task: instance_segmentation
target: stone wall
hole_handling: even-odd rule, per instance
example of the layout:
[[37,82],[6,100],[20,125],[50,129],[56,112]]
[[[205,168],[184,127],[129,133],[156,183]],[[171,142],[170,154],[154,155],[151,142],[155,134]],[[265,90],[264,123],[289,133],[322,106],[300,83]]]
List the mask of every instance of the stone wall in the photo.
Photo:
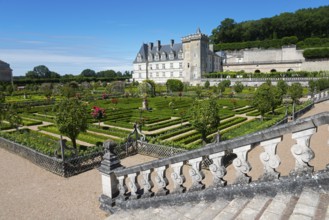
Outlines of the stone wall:
[[329,69],[329,60],[318,60],[314,61],[306,61],[301,64],[301,69],[307,71],[328,71]]

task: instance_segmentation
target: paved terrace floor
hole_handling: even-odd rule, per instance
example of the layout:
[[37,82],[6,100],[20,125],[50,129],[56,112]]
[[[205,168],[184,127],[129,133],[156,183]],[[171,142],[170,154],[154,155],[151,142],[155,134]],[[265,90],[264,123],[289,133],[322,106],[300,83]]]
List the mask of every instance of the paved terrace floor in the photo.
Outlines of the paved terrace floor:
[[[99,205],[98,198],[101,193],[101,180],[99,172],[95,169],[73,177],[67,178],[60,177],[43,169],[20,157],[0,148],[0,219],[4,219],[8,220],[15,219],[31,219],[35,220],[42,219],[59,219],[63,220],[70,219],[89,220],[106,219],[106,214],[99,209]],[[130,166],[149,161],[154,160],[155,158],[137,155],[121,161],[123,165]],[[325,111],[329,111],[329,100],[318,104],[303,117],[305,117]],[[317,141],[323,138],[319,138],[314,141],[316,146]],[[251,172],[257,172],[257,168]],[[284,172],[284,170],[279,171]]]

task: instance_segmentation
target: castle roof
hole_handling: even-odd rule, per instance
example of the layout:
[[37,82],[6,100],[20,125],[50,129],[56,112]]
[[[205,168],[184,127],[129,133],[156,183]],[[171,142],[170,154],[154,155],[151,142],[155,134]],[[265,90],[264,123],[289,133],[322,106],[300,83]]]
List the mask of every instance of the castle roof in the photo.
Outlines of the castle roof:
[[[154,45],[152,43],[148,44],[143,44],[140,49],[134,61],[134,63],[140,63],[136,61],[139,54],[141,57],[141,62],[146,62],[150,54],[154,56],[158,53],[161,57],[161,55],[163,52],[167,54],[166,55],[173,53],[174,57],[175,58],[169,60],[178,60],[178,53],[183,50],[182,47],[182,43],[171,44],[163,45],[157,44],[159,45]],[[158,60],[161,61],[161,59]]]

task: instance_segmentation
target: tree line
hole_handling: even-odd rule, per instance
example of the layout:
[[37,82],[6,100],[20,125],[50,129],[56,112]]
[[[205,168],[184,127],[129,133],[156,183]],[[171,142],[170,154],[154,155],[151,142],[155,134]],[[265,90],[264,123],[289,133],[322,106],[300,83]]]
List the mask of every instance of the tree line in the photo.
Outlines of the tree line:
[[329,28],[328,30],[329,22],[329,6],[324,6],[317,8],[311,8],[298,10],[294,13],[283,13],[279,15],[268,18],[263,18],[258,20],[244,21],[238,23],[231,18],[224,19],[219,26],[212,30],[212,34],[210,37],[212,42],[216,44],[221,43],[253,41],[259,40],[278,39],[289,36],[295,36],[300,40],[312,37],[318,37],[320,38],[329,37]]
[[61,75],[55,72],[50,70],[46,65],[40,65],[35,67],[29,71],[23,76],[14,77],[14,82],[20,84],[43,83],[59,83],[59,82],[63,83],[73,81],[82,82],[87,81],[89,82],[99,80],[106,81],[123,80],[131,78],[133,72],[127,71],[122,72],[118,71],[110,70],[105,70],[97,72],[90,69],[86,69],[82,71],[79,75],[75,75],[69,74]]

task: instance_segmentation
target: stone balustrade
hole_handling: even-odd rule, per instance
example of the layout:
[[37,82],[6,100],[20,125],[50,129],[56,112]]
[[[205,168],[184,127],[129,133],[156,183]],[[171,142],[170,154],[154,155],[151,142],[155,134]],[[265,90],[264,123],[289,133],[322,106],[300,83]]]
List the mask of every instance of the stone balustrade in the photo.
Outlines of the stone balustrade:
[[[235,179],[234,184],[249,184],[251,180],[248,172],[253,168],[248,159],[249,152],[256,148],[260,148],[262,152],[258,155],[262,166],[263,173],[260,176],[259,180],[264,181],[272,181],[280,178],[279,168],[281,161],[277,153],[277,147],[282,141],[284,135],[290,134],[294,143],[290,146],[286,146],[286,153],[291,155],[295,163],[294,167],[290,172],[290,176],[295,176],[308,175],[313,172],[313,168],[310,163],[314,157],[314,153],[310,144],[311,137],[316,134],[319,126],[328,125],[329,121],[329,112],[325,112],[314,116],[281,125],[251,134],[231,140],[209,144],[202,148],[175,155],[169,158],[165,158],[150,162],[127,168],[106,169],[102,166],[109,166],[106,162],[102,163],[100,170],[103,177],[103,193],[101,198],[102,208],[107,211],[112,211],[117,206],[122,206],[129,201],[133,200],[138,201],[142,200],[146,197],[159,198],[164,201],[168,194],[186,194],[204,190],[205,186],[203,182],[205,177],[205,173],[201,166],[202,161],[206,158],[210,159],[213,163],[209,165],[209,172],[205,172],[211,176],[212,182],[211,187],[225,187],[226,183],[224,178],[228,173],[222,159],[229,154],[235,154],[236,158],[232,162],[235,171]],[[188,174],[182,172],[184,165],[189,167]],[[187,179],[190,183],[190,187],[187,188],[184,184]],[[171,187],[169,187],[169,180],[171,180]],[[118,191],[119,195],[112,193]],[[112,158],[105,155],[104,158]],[[113,184],[110,186],[104,186],[108,184]],[[118,190],[108,190],[114,188]],[[107,154],[111,154],[108,150]]]
[[314,95],[314,103],[316,103],[324,101],[329,99],[329,90],[324,90],[326,91],[321,91],[321,92]]

